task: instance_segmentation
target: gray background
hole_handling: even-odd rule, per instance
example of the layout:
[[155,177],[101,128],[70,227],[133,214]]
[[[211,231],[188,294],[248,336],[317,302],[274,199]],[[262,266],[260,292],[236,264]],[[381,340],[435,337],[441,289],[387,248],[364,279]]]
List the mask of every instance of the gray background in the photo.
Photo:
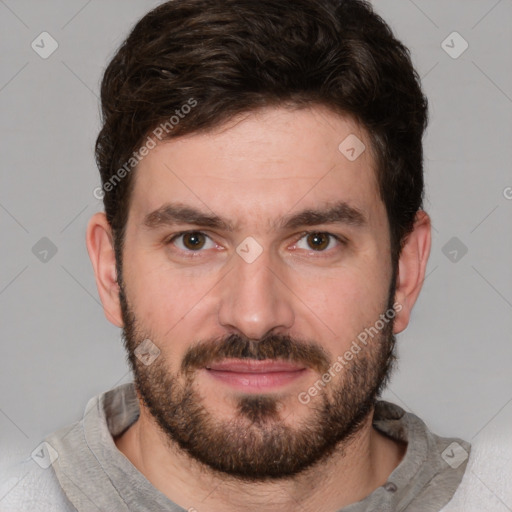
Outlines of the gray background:
[[[99,128],[99,84],[104,67],[133,24],[159,1],[139,0],[50,0],[0,0],[0,99],[1,177],[0,200],[1,257],[0,276],[1,353],[0,362],[0,451],[5,459],[16,446],[29,455],[45,435],[80,418],[88,398],[130,379],[119,331],[104,318],[83,236],[89,217],[103,206],[92,194],[100,179],[93,158],[93,144]],[[437,434],[460,436],[472,442],[488,428],[510,428],[512,411],[512,313],[511,231],[512,203],[512,136],[512,1],[374,0],[375,8],[410,49],[430,102],[430,124],[425,140],[427,197],[425,206],[434,221],[433,244],[425,285],[406,332],[399,336],[399,367],[384,397],[421,416]],[[50,33],[60,46],[44,60],[30,46],[44,30]],[[470,44],[464,54],[452,59],[441,44],[455,30]],[[57,249],[56,255],[39,253],[47,237]],[[446,40],[452,53],[460,50],[462,41],[455,36]]]

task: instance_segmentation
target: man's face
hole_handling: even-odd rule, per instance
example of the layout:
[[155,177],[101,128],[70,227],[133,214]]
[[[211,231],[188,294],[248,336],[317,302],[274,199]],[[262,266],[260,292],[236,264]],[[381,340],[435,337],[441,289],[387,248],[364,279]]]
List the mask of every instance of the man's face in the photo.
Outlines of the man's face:
[[[389,370],[394,340],[392,316],[388,311],[394,301],[387,215],[379,194],[367,137],[353,121],[320,108],[295,111],[275,108],[252,113],[207,134],[195,134],[159,144],[138,164],[126,230],[120,285],[125,337],[139,394],[168,441],[172,440],[196,459],[217,470],[247,479],[275,478],[296,474],[328,455],[362,425]],[[158,347],[160,354],[150,364],[135,357],[134,349],[145,340],[143,347]],[[366,151],[353,160],[354,135],[366,144]],[[225,221],[221,223],[197,218],[192,211]],[[350,135],[348,147],[337,148]],[[170,214],[190,209],[178,218]],[[330,210],[330,216],[312,214]]]

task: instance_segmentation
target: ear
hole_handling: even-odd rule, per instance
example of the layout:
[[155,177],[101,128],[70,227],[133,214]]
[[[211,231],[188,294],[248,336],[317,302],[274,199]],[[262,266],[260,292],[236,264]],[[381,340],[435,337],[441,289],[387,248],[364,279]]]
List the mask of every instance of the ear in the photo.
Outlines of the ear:
[[115,258],[113,239],[111,228],[104,213],[98,212],[92,216],[88,224],[86,235],[86,242],[87,248],[93,267],[97,286],[100,298],[103,305],[105,316],[110,322],[119,327],[123,326],[121,310],[119,299],[119,287],[117,281]]
[[397,314],[395,318],[394,333],[396,334],[405,330],[409,322],[412,309],[418,297],[424,282],[426,268],[431,248],[431,223],[430,218],[426,212],[420,210],[416,215],[413,231],[408,236],[400,256],[395,297],[395,301],[402,306],[396,308]]

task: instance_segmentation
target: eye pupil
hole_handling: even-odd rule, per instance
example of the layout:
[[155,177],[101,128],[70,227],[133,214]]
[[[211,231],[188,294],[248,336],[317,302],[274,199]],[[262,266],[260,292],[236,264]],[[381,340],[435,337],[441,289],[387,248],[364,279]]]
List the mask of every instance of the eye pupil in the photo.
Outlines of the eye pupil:
[[329,237],[324,233],[314,233],[309,235],[308,236],[308,244],[309,242],[311,247],[312,246],[314,250],[321,250],[326,248],[329,244]]
[[200,248],[204,245],[204,237],[201,233],[195,232],[187,233],[183,235],[184,244],[187,248],[192,250]]

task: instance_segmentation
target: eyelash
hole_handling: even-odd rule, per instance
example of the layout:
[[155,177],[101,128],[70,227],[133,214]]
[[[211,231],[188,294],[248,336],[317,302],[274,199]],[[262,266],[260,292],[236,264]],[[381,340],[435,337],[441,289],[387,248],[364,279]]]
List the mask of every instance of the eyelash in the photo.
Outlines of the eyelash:
[[[321,234],[326,235],[335,240],[342,246],[347,246],[347,240],[339,236],[332,233],[321,231],[303,231],[294,244],[296,244],[305,237],[312,234]],[[202,231],[196,230],[189,230],[187,231],[183,231],[175,234],[165,240],[165,245],[172,245],[175,240],[187,234],[196,233],[202,234],[213,242],[213,241],[209,235]],[[183,256],[193,258],[200,254],[204,250],[193,251],[189,250],[185,251],[177,249]],[[334,249],[333,248],[322,251],[314,251],[314,249],[310,249],[309,252],[319,254],[315,257],[323,258],[328,256],[321,256],[322,253],[329,253]]]

